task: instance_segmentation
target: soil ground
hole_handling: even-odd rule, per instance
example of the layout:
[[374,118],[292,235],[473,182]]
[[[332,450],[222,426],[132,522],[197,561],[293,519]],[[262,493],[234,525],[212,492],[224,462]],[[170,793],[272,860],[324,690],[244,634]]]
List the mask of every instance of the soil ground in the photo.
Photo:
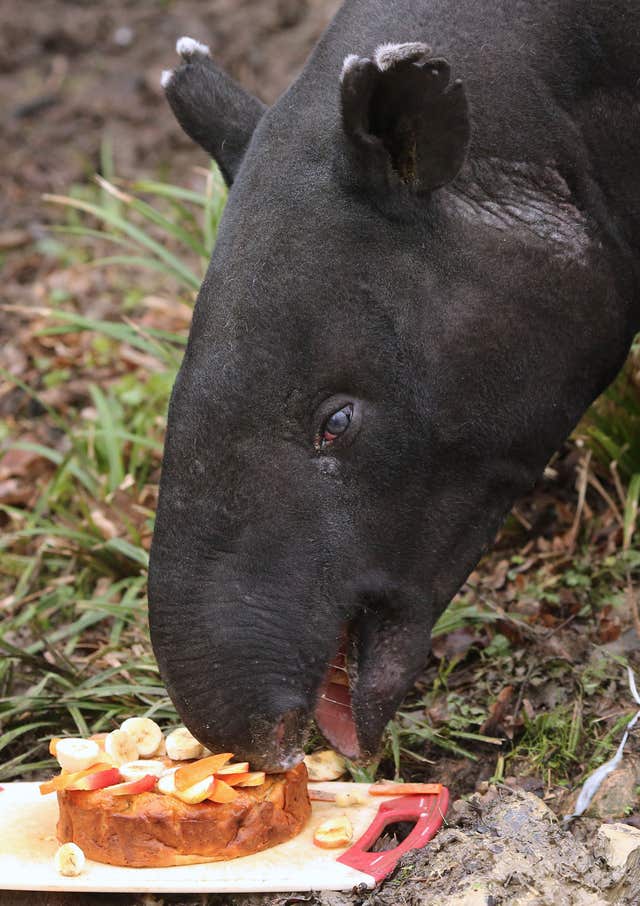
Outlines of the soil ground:
[[176,39],[185,33],[209,44],[215,60],[265,102],[272,102],[298,73],[316,40],[338,6],[337,0],[128,0],[101,3],[91,0],[40,0],[34,2],[3,1],[0,11],[0,106],[3,112],[0,152],[3,164],[0,176],[0,221],[4,226],[36,227],[44,215],[40,193],[65,191],[100,168],[100,145],[107,135],[113,144],[117,171],[122,177],[172,171],[203,161],[203,156],[181,132],[164,101],[159,84],[161,71],[178,63],[174,50]]

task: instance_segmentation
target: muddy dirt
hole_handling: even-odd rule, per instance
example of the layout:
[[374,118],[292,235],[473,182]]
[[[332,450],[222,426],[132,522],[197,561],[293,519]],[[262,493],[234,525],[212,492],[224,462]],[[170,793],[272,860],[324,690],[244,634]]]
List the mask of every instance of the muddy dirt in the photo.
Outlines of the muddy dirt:
[[139,176],[161,170],[172,172],[203,161],[203,154],[181,133],[162,96],[159,83],[161,71],[176,64],[175,39],[185,33],[210,44],[213,56],[224,68],[265,101],[272,102],[300,70],[313,44],[339,4],[338,0],[178,0],[114,0],[108,3],[85,0],[41,0],[37,2],[4,0],[0,6],[0,106],[2,110],[0,194],[0,228],[33,226],[49,218],[39,196],[44,192],[66,192],[73,183],[83,180],[100,168],[100,144],[108,135],[113,145],[117,172],[124,176]]

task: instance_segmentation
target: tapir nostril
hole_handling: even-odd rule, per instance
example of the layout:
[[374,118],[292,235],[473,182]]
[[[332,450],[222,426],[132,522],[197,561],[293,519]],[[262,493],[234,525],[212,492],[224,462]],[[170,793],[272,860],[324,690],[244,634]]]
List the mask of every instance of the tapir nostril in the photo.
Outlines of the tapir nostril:
[[296,708],[284,713],[276,725],[272,736],[275,752],[275,761],[279,770],[289,770],[299,763],[304,755],[302,748],[302,738],[306,724],[304,712]]
[[284,713],[277,725],[274,736],[276,744],[282,748],[286,748],[292,745],[299,744],[304,722],[304,714],[297,707]]

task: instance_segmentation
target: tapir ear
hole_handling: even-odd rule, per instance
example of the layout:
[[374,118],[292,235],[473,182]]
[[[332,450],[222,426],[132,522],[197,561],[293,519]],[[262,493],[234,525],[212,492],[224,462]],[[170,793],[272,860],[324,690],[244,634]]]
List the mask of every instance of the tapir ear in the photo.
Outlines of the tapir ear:
[[183,62],[177,69],[163,72],[161,82],[168,100],[177,119],[184,131],[216,160],[227,184],[231,186],[255,128],[266,108],[262,103],[216,67],[210,56],[208,47],[188,37],[182,37],[177,42],[176,49]]
[[384,44],[376,50],[373,60],[351,55],[345,59],[341,79],[342,122],[350,153],[350,178],[357,182],[383,190],[402,185],[417,193],[429,193],[445,185],[456,176],[464,161],[470,138],[469,110],[464,89],[460,80],[450,83],[450,67],[446,60],[431,57],[431,49],[423,43]]

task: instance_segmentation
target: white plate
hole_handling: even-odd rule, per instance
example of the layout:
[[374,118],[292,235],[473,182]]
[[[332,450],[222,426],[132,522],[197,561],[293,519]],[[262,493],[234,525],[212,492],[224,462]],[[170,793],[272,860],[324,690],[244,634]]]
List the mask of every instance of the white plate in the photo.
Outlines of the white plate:
[[[61,877],[54,868],[53,856],[59,845],[54,834],[58,812],[56,794],[41,796],[36,783],[6,783],[0,793],[0,889],[24,890],[119,892],[218,892],[222,893],[307,891],[314,890],[347,890],[361,884],[373,889],[374,881],[371,876],[335,861],[347,849],[323,850],[312,844],[313,829],[330,815],[348,814],[354,828],[354,840],[358,839],[371,823],[381,803],[390,797],[370,797],[366,804],[340,809],[331,803],[313,801],[311,818],[304,830],[294,839],[260,853],[224,862],[150,869],[118,867],[87,860],[85,870],[78,878]],[[336,782],[312,784],[313,788],[335,791],[360,789],[366,791],[369,785]]]

